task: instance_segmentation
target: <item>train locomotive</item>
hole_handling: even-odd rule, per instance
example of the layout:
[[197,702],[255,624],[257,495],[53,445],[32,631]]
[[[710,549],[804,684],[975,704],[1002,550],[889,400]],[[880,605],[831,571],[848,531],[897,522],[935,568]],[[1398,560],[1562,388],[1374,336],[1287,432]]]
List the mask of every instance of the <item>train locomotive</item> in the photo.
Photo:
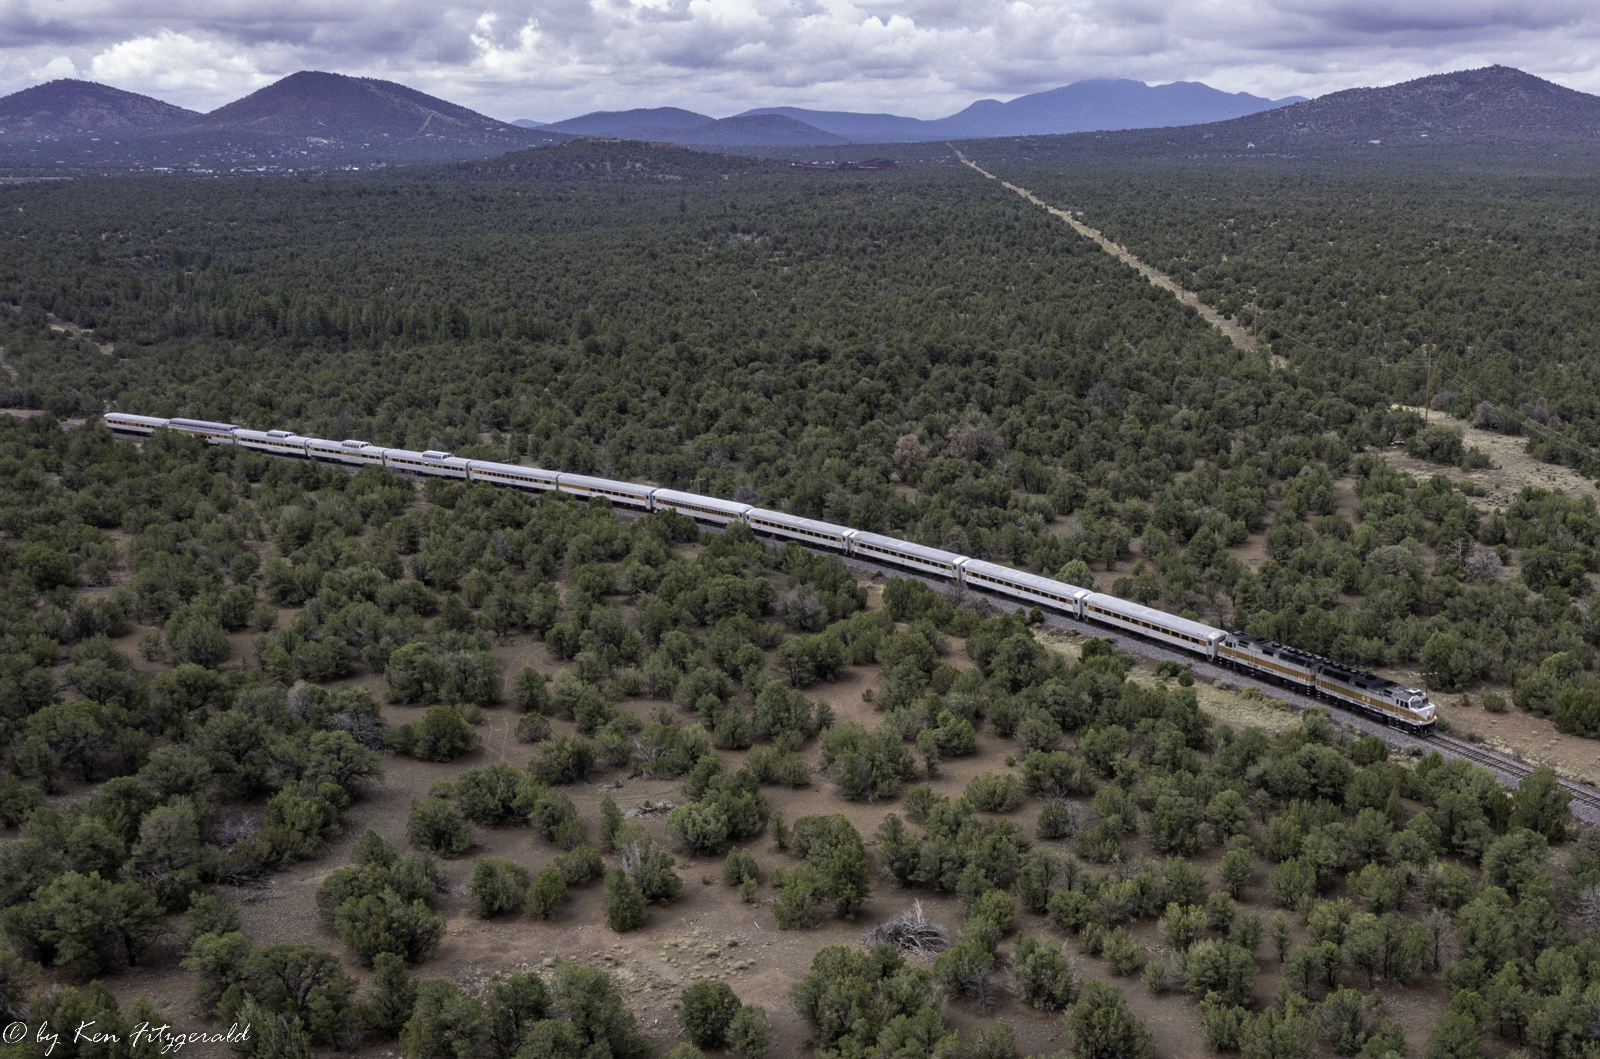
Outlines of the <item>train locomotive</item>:
[[534,492],[557,491],[585,497],[604,496],[613,503],[647,511],[672,510],[718,526],[741,521],[758,533],[954,581],[972,588],[1142,637],[1209,661],[1277,682],[1415,734],[1427,734],[1434,728],[1436,712],[1426,693],[1302,650],[1237,631],[1226,631],[1115,597],[990,562],[873,533],[726,500],[595,477],[458,457],[449,452],[384,448],[354,439],[338,441],[305,437],[283,430],[255,431],[224,423],[181,418],[164,419],[108,412],[103,419],[115,433],[140,439],[163,429],[276,455],[350,466],[380,466],[396,472],[476,482]]

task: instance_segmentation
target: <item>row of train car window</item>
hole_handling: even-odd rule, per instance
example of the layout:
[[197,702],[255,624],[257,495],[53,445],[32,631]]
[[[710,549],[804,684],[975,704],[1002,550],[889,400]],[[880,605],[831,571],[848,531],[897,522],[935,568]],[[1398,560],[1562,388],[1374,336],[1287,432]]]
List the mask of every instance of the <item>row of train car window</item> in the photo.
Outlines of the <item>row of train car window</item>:
[[896,558],[904,559],[936,567],[948,571],[954,570],[951,565],[883,547],[863,542],[857,541],[855,547],[862,550],[870,551]]
[[841,538],[837,536],[829,535],[803,528],[786,526],[760,519],[752,519],[753,523],[780,531],[800,534],[835,543],[839,542]]
[[1123,622],[1133,624],[1197,644],[1206,645],[1207,641],[1187,634],[1175,631],[1163,626],[1143,620],[1131,618],[1091,605],[1087,608],[1096,613],[1103,614]]
[[1076,601],[1071,599],[1062,597],[1037,589],[1007,581],[1002,579],[968,570],[967,576],[1003,587],[1042,596],[1067,605],[1075,605]]

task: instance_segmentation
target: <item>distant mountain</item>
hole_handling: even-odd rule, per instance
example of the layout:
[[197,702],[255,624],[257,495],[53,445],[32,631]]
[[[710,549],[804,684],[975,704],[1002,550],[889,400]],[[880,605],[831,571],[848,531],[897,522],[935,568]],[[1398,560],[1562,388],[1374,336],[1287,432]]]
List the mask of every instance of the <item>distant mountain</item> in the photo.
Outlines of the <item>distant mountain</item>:
[[1600,139],[1600,96],[1578,92],[1506,66],[1493,67],[1435,75],[1383,88],[1360,88],[1337,92],[1279,110],[1256,114],[1206,128],[1214,138],[1229,143],[1243,137],[1261,149],[1319,141],[1342,142],[1453,142]]
[[[524,148],[563,142],[572,138],[560,133],[511,125],[393,82],[305,70],[204,115],[197,114],[103,86],[61,81],[0,100],[0,108],[21,97],[53,90],[61,99],[85,98],[76,112],[92,115],[108,109],[93,102],[111,99],[130,115],[127,126],[116,137],[58,136],[47,140],[0,137],[0,166],[167,168],[207,171],[235,169],[268,170],[404,164],[489,157]],[[71,92],[54,88],[62,84],[80,86]]]
[[680,132],[678,142],[692,146],[825,146],[842,145],[851,141],[846,137],[832,134],[800,121],[782,115],[742,115],[723,119]]
[[523,128],[532,129],[547,128],[547,123],[524,118],[513,120],[510,124]]
[[20,138],[33,140],[139,134],[177,127],[199,118],[200,114],[155,99],[95,83],[62,78],[0,98],[0,137],[11,143]]
[[642,139],[647,137],[622,134],[634,130],[662,131],[669,130],[680,131],[708,124],[716,120],[709,116],[673,107],[635,109],[626,111],[599,111],[547,125],[549,129],[574,135],[611,138]]
[[864,113],[810,110],[791,107],[774,107],[751,109],[738,117],[768,115],[783,116],[856,143],[874,143],[907,142],[944,139],[948,135],[940,131],[940,120],[923,120],[882,113]]
[[587,136],[649,142],[671,142],[695,146],[827,146],[848,143],[850,138],[827,132],[787,116],[770,114],[738,116],[719,120],[678,108],[667,107],[616,112],[595,112],[546,126],[546,130]]
[[1272,100],[1243,93],[1226,93],[1197,82],[1182,82],[1152,87],[1134,80],[1085,80],[1047,91],[1022,96],[1007,102],[979,100],[955,115],[927,121],[884,114],[812,111],[785,107],[755,109],[746,114],[779,114],[860,143],[914,141],[1018,135],[1034,135],[1176,126],[1225,120],[1300,101],[1302,97]]
[[188,135],[225,134],[266,141],[309,142],[320,140],[350,144],[386,141],[386,145],[408,145],[433,151],[436,147],[510,150],[529,145],[532,138],[546,137],[393,82],[304,70],[202,116],[183,131]]

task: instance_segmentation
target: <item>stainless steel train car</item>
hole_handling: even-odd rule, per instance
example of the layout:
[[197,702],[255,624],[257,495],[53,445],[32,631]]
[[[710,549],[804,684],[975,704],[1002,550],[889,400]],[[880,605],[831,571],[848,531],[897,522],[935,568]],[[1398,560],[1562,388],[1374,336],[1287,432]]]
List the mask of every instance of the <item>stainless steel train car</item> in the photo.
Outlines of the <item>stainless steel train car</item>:
[[397,472],[472,481],[533,491],[560,491],[580,496],[596,497],[648,511],[673,510],[719,526],[741,521],[759,533],[932,575],[1150,639],[1205,659],[1285,683],[1412,732],[1425,733],[1433,729],[1436,712],[1425,693],[1296,648],[1236,632],[1227,632],[1165,612],[1035,574],[882,535],[712,497],[594,477],[458,457],[448,452],[387,449],[354,439],[339,442],[306,438],[281,430],[255,431],[224,423],[179,418],[165,419],[115,412],[103,417],[113,432],[144,438],[163,428],[204,438],[211,444],[232,444],[280,455],[354,466],[378,465]]
[[103,418],[113,432],[119,434],[126,434],[138,437],[147,437],[152,435],[156,429],[166,428],[169,420],[163,418],[143,416],[116,412],[106,414]]
[[652,510],[672,510],[705,521],[721,525],[745,521],[745,516],[753,509],[752,505],[663,488],[657,488],[652,493]]
[[629,483],[593,477],[563,473],[558,476],[558,487],[561,491],[584,496],[604,496],[617,503],[651,510],[650,499],[653,488]]
[[858,531],[849,528],[784,513],[761,509],[753,509],[745,513],[744,521],[756,531],[842,552],[848,552],[849,541]]
[[508,486],[529,491],[545,492],[557,490],[559,483],[559,473],[509,464],[471,460],[469,469],[470,477],[473,482],[481,481],[496,486]]
[[1101,593],[1092,593],[1082,601],[1084,617],[1190,651],[1212,661],[1216,661],[1218,644],[1226,637],[1224,632],[1207,625]]
[[957,579],[966,557],[945,550],[937,549],[866,531],[855,531],[849,540],[849,554],[882,562],[888,562],[946,578]]
[[235,425],[208,421],[179,418],[166,420],[165,427],[176,432],[201,437],[213,444],[234,444],[234,432],[241,428]]
[[418,451],[398,449],[383,449],[385,467],[397,471],[466,480],[469,476],[471,461],[455,456],[451,453],[435,450]]
[[966,585],[1055,609],[1079,618],[1085,617],[1082,604],[1084,599],[1094,594],[1089,590],[982,560],[966,559],[961,564],[961,579]]
[[305,458],[307,439],[286,431],[275,430],[265,431],[256,431],[241,428],[234,432],[235,443],[239,446],[278,455],[282,455]]

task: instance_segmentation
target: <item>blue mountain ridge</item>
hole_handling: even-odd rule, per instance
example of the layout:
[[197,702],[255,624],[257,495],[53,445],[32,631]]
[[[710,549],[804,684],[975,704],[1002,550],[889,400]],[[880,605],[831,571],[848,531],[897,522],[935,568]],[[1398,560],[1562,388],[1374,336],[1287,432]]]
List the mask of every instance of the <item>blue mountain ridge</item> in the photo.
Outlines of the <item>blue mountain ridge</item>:
[[[929,120],[887,114],[808,110],[794,107],[755,108],[719,122],[708,116],[670,107],[587,114],[543,127],[570,134],[713,144],[750,143],[804,145],[924,141],[1178,126],[1227,120],[1303,101],[1299,96],[1273,100],[1244,93],[1227,93],[1197,82],[1178,82],[1153,87],[1127,78],[1087,80],[1003,102],[991,99],[979,100],[956,114]],[[759,140],[737,140],[738,134],[754,134],[757,127],[739,124],[740,120],[762,117],[788,119],[791,125],[762,127]]]

